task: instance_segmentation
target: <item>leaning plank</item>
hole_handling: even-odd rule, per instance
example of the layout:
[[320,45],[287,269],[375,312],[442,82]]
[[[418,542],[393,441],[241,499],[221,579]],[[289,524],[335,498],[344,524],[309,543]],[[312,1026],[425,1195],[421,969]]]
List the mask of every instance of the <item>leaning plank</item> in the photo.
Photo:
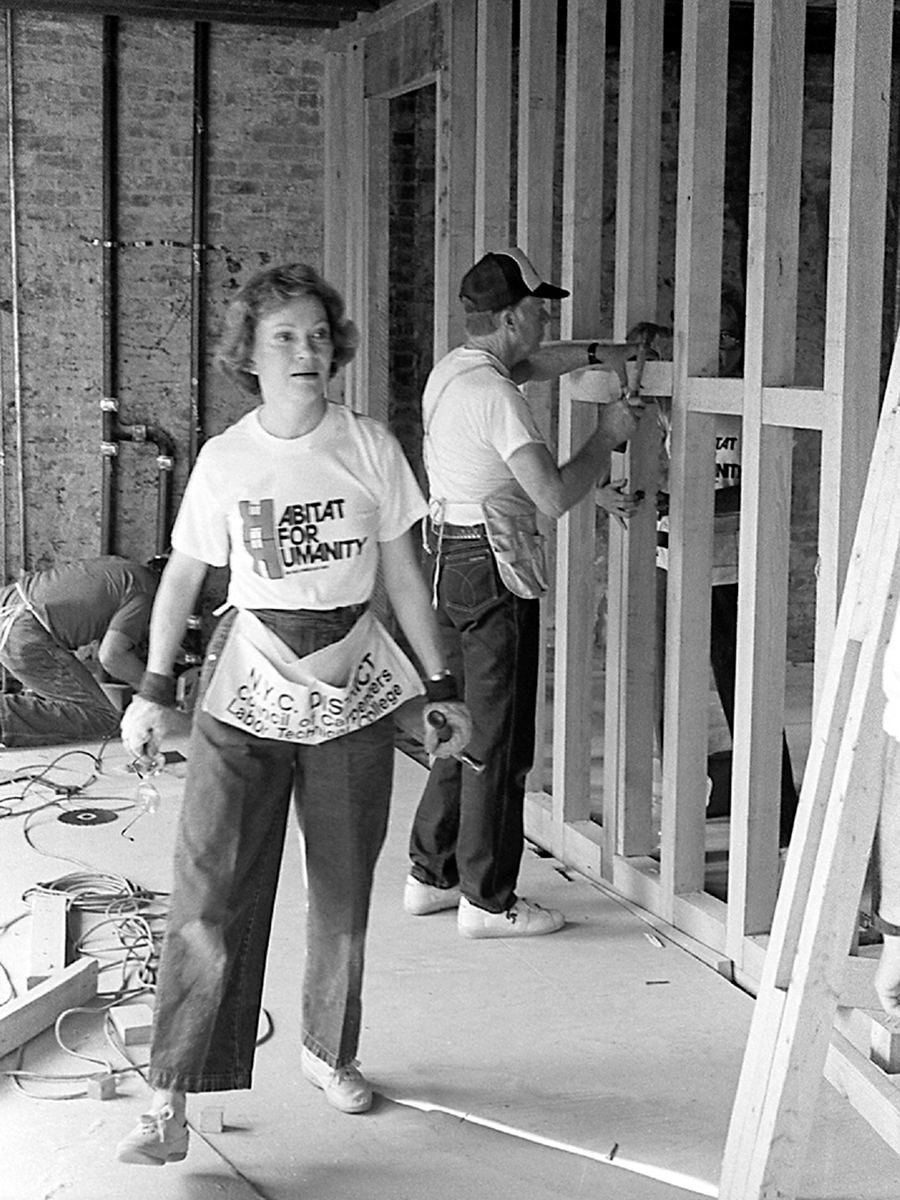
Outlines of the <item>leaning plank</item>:
[[796,1195],[798,1172],[814,1114],[812,1110],[838,997],[844,989],[846,960],[880,799],[881,692],[877,669],[892,626],[900,577],[900,499],[896,487],[896,463],[900,458],[900,355],[896,350],[823,693],[816,720],[795,833],[789,853],[726,1146],[720,1190],[722,1200]]
[[33,1038],[54,1022],[63,1010],[83,1004],[96,995],[99,965],[95,958],[83,958],[61,971],[0,1010],[0,1058]]

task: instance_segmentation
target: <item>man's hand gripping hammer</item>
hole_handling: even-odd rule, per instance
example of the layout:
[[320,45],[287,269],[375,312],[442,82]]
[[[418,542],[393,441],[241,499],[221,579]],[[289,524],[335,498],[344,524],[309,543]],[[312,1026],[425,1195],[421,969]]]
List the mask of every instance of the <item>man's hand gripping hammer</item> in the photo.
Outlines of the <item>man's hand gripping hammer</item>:
[[624,398],[631,406],[643,406],[640,391],[642,376],[647,359],[651,356],[657,337],[671,337],[671,330],[651,322],[641,322],[628,332],[626,339],[629,343],[639,343],[632,371],[625,370],[628,376],[628,384],[624,392]]
[[[442,742],[449,740],[452,734],[446,719],[440,711],[432,710],[427,713],[427,721],[436,731],[438,740]],[[452,756],[478,774],[484,773],[485,764],[475,759],[463,750]]]

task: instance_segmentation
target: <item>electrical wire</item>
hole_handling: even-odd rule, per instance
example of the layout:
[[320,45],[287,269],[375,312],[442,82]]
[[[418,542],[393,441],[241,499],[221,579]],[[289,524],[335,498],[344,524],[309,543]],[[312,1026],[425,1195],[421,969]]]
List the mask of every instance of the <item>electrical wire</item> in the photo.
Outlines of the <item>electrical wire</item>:
[[[85,1054],[67,1044],[62,1033],[63,1024],[72,1014],[102,1012],[109,1042],[109,1009],[119,1003],[152,993],[166,912],[165,895],[139,887],[122,875],[91,870],[72,873],[27,889],[23,895],[25,901],[38,894],[61,894],[66,898],[67,908],[103,918],[81,936],[75,948],[76,952],[96,957],[111,955],[113,959],[101,969],[120,968],[122,984],[111,993],[102,994],[104,1002],[101,1006],[68,1008],[59,1015],[54,1026],[55,1041],[62,1051],[99,1069],[89,1072],[66,1074],[27,1071],[23,1068],[24,1046],[20,1052],[17,1068],[3,1072],[19,1090],[35,1099],[77,1099],[89,1094],[91,1082],[139,1070],[126,1058],[130,1066],[117,1068],[108,1060]],[[34,1093],[25,1084],[61,1085],[74,1082],[85,1083],[85,1088],[52,1095]],[[107,945],[97,946],[92,943],[98,930],[114,930],[116,938]],[[135,976],[139,986],[132,986]]]
[[[67,1008],[55,1019],[54,1036],[60,1051],[100,1069],[67,1074],[25,1070],[25,1047],[20,1047],[16,1068],[1,1072],[24,1094],[34,1099],[59,1100],[78,1099],[90,1094],[90,1083],[135,1072],[145,1080],[148,1065],[132,1062],[108,1013],[111,1007],[155,992],[157,967],[167,913],[167,894],[142,888],[121,875],[96,870],[83,862],[56,853],[44,855],[73,862],[84,869],[27,888],[22,897],[26,903],[37,894],[65,895],[67,909],[102,917],[76,941],[74,953],[96,958],[102,971],[119,969],[121,982],[113,992],[97,993],[104,1002],[100,1006]],[[72,800],[98,779],[106,741],[97,755],[83,750],[65,751],[49,764],[23,768],[0,786],[25,782],[21,795],[0,800],[0,819],[24,815],[23,835],[32,850],[45,854],[30,838],[30,820],[50,807],[72,810]],[[108,1045],[129,1065],[116,1068],[110,1059],[95,1057],[67,1045],[61,1030],[68,1017],[77,1014],[103,1014],[103,1032]],[[91,758],[95,772],[76,785],[51,781],[49,774],[67,756],[80,754]],[[24,1085],[58,1084],[85,1083],[85,1088],[60,1094],[36,1094]],[[53,788],[52,798],[21,811],[10,806],[25,802],[34,788]],[[267,1024],[255,1043],[260,1046],[274,1037],[274,1023],[268,1010],[261,1010]],[[0,936],[30,913],[23,912],[0,925]],[[0,962],[12,999],[16,996],[14,984],[5,966]],[[119,796],[91,797],[91,803],[124,800]],[[115,936],[106,942],[97,940],[111,929]],[[124,808],[139,807],[133,802],[126,802]]]
[[[57,1018],[54,1028],[54,1034],[58,1047],[72,1057],[102,1068],[98,1071],[71,1073],[57,1073],[23,1070],[24,1047],[20,1050],[18,1067],[1,1073],[11,1079],[19,1091],[33,1099],[46,1100],[62,1100],[83,1098],[91,1091],[87,1086],[76,1092],[48,1095],[28,1091],[22,1084],[55,1084],[78,1082],[88,1084],[92,1082],[137,1073],[143,1077],[147,1064],[133,1064],[122,1047],[113,1040],[109,1011],[122,997],[118,994],[99,1007],[75,1007],[65,1010]],[[104,1016],[104,1030],[107,1042],[125,1058],[127,1066],[115,1067],[110,1060],[87,1055],[67,1045],[62,1036],[61,1029],[65,1019],[76,1013],[95,1015],[99,1013]],[[148,989],[142,989],[138,994],[145,994]]]
[[118,903],[151,900],[157,895],[134,884],[125,877],[114,873],[89,870],[81,872],[74,872],[45,883],[39,883],[23,892],[23,900],[36,893],[53,894],[63,893],[67,898],[69,906],[83,912],[107,914],[111,905]]

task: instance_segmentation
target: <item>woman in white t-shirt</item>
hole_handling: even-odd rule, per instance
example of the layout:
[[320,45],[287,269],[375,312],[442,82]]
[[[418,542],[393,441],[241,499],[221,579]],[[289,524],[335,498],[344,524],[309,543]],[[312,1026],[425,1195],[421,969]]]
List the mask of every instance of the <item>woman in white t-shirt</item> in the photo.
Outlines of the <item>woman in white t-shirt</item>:
[[174,694],[171,666],[209,565],[230,567],[228,607],[209,643],[192,730],[186,788],[177,841],[170,913],[160,967],[148,1081],[155,1090],[149,1112],[118,1148],[121,1161],[156,1165],[183,1159],[187,1151],[186,1092],[249,1088],[272,912],[291,795],[303,828],[308,882],[307,951],[302,1007],[301,1071],[340,1111],[356,1113],[371,1107],[372,1090],[356,1066],[365,935],[373,870],[386,832],[393,761],[393,707],[422,689],[409,662],[367,610],[379,564],[392,607],[425,673],[426,710],[443,718],[444,743],[429,724],[426,749],[441,756],[459,752],[471,733],[467,709],[458,703],[409,531],[427,508],[398,443],[383,425],[326,399],[327,381],[355,353],[356,332],[336,291],[303,263],[259,271],[231,303],[219,364],[260,405],[202,448],[186,490],[172,537],[173,550],[153,610],[147,674],[122,723],[123,741],[139,759],[157,754]]

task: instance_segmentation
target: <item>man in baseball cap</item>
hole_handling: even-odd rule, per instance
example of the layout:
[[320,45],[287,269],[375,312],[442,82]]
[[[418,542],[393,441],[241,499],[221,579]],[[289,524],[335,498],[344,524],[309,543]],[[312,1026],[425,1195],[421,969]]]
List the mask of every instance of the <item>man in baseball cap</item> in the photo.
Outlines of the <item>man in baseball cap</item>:
[[523,847],[524,781],[533,761],[539,652],[539,597],[546,585],[536,513],[556,519],[588,494],[608,472],[610,453],[634,434],[640,409],[620,399],[598,407],[598,427],[571,459],[559,466],[535,423],[519,384],[593,366],[624,377],[625,363],[638,346],[597,341],[542,343],[550,316],[545,301],[568,297],[567,290],[544,281],[521,248],[486,253],[463,277],[459,292],[465,311],[466,341],[434,365],[423,394],[424,458],[430,493],[427,533],[433,593],[451,677],[428,683],[464,695],[473,717],[472,756],[485,765],[480,773],[454,759],[435,760],[410,835],[411,867],[404,894],[405,911],[418,916],[458,907],[458,933],[467,938],[519,937],[553,933],[564,925],[563,914],[518,897],[515,890]]

